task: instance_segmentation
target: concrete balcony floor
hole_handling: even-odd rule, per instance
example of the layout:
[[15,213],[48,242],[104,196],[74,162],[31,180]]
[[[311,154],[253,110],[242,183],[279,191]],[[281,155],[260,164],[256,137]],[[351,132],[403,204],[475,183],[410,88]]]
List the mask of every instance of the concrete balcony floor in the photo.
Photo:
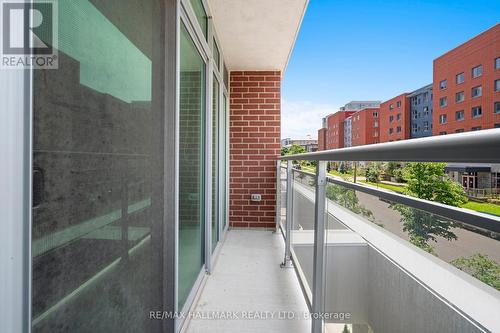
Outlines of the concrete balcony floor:
[[[289,268],[283,269],[278,266],[283,259],[284,245],[281,234],[268,231],[246,230],[229,230],[220,250],[219,256],[212,273],[208,278],[194,307],[194,314],[224,313],[230,313],[239,315],[240,319],[214,319],[210,320],[197,317],[193,317],[187,325],[186,332],[193,333],[256,332],[278,332],[289,333],[310,331],[311,320],[304,319],[304,314],[309,312],[294,270]],[[289,311],[295,315],[295,319],[289,320],[276,318],[281,314]],[[269,316],[273,314],[277,317],[264,319],[249,319],[250,316]],[[247,313],[247,318],[241,319]]]

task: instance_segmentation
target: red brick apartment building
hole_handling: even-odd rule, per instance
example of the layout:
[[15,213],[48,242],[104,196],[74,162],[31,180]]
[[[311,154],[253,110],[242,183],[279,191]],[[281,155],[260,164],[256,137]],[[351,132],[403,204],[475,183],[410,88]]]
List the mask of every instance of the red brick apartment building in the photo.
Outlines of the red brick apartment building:
[[322,128],[318,130],[318,149],[319,151],[324,150],[326,150],[326,142],[327,128]]
[[433,89],[434,93],[433,108],[433,135],[445,134],[500,127],[500,23],[448,52],[434,60],[433,67]]
[[351,117],[351,126],[352,146],[358,146],[372,144],[380,142],[380,108],[367,108],[354,113]]
[[335,149],[344,147],[344,120],[356,112],[354,111],[339,111],[335,113],[327,116],[326,126],[327,124],[326,137],[326,149]]
[[385,142],[403,140],[410,138],[410,103],[407,92],[381,103],[380,108],[380,142]]

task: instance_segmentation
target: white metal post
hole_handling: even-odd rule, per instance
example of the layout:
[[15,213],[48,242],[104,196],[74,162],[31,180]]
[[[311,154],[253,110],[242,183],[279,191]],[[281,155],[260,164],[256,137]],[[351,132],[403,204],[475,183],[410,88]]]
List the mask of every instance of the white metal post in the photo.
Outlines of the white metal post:
[[276,162],[276,201],[275,199],[276,205],[275,203],[276,210],[275,233],[279,232],[280,227],[281,213],[281,161],[279,158]]
[[314,243],[313,271],[312,310],[312,333],[322,333],[324,324],[321,315],[324,311],[324,301],[325,285],[324,281],[325,263],[325,255],[324,251],[325,247],[325,228],[326,190],[326,161],[317,161],[316,180],[315,202]]
[[291,229],[293,221],[293,167],[292,160],[287,160],[287,170],[286,203],[286,215],[285,238],[285,254],[283,263],[280,265],[282,268],[287,267],[292,267],[290,245],[291,247]]

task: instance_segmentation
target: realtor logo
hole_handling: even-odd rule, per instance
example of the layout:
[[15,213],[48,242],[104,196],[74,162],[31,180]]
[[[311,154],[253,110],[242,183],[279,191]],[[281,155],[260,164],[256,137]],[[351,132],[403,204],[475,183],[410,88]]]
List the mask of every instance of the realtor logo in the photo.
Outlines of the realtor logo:
[[1,57],[0,68],[5,69],[23,69],[27,68],[44,69],[57,69],[58,65],[57,46],[58,37],[57,20],[57,3],[51,0],[28,1],[10,0],[1,0],[1,17],[2,19],[0,39],[1,37]]

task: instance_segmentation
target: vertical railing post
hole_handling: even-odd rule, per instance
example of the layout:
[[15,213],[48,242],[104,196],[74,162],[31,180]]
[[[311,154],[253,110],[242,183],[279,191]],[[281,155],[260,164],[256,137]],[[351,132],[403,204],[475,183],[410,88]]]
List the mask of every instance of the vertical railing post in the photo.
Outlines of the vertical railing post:
[[280,228],[281,216],[281,161],[279,158],[276,162],[276,196],[275,205],[276,209],[275,226],[275,233],[279,232]]
[[314,231],[314,245],[313,268],[312,312],[312,333],[322,333],[324,324],[321,315],[324,311],[324,305],[325,283],[324,279],[325,261],[325,228],[326,190],[326,161],[317,161],[316,177]]
[[285,238],[285,254],[283,263],[281,263],[280,267],[292,267],[291,256],[291,248],[290,250],[291,242],[291,229],[293,221],[293,167],[292,160],[287,160],[287,174],[286,197],[286,215]]

